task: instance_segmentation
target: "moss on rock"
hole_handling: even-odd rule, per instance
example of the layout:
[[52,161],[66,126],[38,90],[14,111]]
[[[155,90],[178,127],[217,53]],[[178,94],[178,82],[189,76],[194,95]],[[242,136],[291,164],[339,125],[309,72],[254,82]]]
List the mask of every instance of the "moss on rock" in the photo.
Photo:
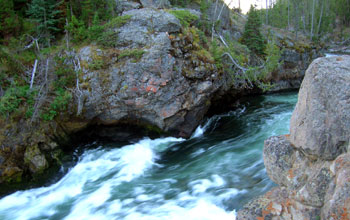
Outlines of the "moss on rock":
[[34,146],[27,147],[24,156],[24,163],[29,165],[29,168],[32,173],[40,174],[41,173],[47,168],[48,168],[48,163],[45,157],[41,152],[38,146],[39,145],[32,145]]

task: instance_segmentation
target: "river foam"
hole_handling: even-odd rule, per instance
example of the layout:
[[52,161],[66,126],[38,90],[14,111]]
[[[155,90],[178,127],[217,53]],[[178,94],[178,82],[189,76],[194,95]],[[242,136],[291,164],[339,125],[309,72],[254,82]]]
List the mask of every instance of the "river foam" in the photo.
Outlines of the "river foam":
[[0,199],[0,219],[23,220],[36,220],[40,219],[59,220],[166,220],[218,220],[235,219],[235,210],[243,206],[248,200],[269,190],[274,184],[267,177],[262,158],[262,149],[263,141],[269,136],[287,133],[289,118],[296,102],[296,94],[262,96],[255,104],[252,100],[244,105],[241,109],[221,115],[214,116],[205,123],[203,127],[199,127],[192,137],[187,140],[179,138],[160,138],[152,140],[148,138],[123,146],[110,144],[105,146],[100,146],[96,143],[87,146],[75,166],[71,167],[64,177],[56,183],[50,186],[20,191]]

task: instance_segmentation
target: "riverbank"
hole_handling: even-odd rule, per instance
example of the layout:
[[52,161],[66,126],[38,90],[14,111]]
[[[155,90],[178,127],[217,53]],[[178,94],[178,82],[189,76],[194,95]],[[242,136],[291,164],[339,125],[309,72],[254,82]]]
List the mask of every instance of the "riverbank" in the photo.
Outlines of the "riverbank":
[[82,152],[77,155],[79,159],[67,169],[67,174],[56,182],[43,187],[21,191],[0,199],[0,217],[15,219],[25,216],[26,218],[95,219],[184,219],[182,218],[209,220],[218,219],[235,219],[234,210],[238,210],[251,199],[265,192],[275,185],[265,174],[262,157],[262,149],[263,141],[269,136],[287,133],[289,119],[297,99],[297,93],[290,93],[274,94],[254,97],[241,102],[234,111],[212,117],[198,129],[190,139],[168,138],[144,139],[124,144],[116,142],[109,142],[105,143],[93,142],[88,145],[81,146]]
[[[40,179],[47,169],[61,164],[62,156],[75,150],[70,144],[76,139],[88,137],[109,139],[115,141],[123,141],[135,138],[135,134],[144,136],[157,137],[161,135],[188,138],[204,119],[206,115],[212,115],[226,110],[223,106],[233,109],[242,96],[264,93],[262,89],[275,85],[272,89],[276,91],[299,87],[307,66],[318,54],[318,48],[305,38],[295,41],[290,33],[276,29],[271,32],[276,38],[274,48],[281,53],[283,63],[263,77],[261,68],[253,68],[265,62],[262,57],[256,56],[240,43],[245,21],[241,16],[237,16],[220,1],[222,5],[221,21],[215,28],[217,38],[214,42],[200,24],[208,20],[216,20],[215,4],[209,4],[206,9],[191,4],[185,9],[162,7],[155,7],[155,2],[146,1],[129,5],[124,2],[118,10],[118,15],[107,24],[99,27],[112,34],[108,40],[112,45],[107,46],[98,42],[76,43],[68,47],[64,44],[45,52],[38,61],[37,71],[32,90],[25,81],[19,86],[12,84],[1,98],[3,116],[0,120],[0,182],[19,182],[29,179]],[[231,65],[230,56],[235,60],[240,65]]]

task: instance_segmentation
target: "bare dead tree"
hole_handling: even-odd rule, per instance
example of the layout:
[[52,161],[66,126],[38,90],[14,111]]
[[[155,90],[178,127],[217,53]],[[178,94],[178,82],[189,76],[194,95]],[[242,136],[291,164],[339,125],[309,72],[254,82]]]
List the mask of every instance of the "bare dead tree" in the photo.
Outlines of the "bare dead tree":
[[215,26],[215,18],[217,10],[218,4],[218,0],[216,0],[214,14],[212,20],[212,35],[211,39],[213,42],[214,38]]
[[38,89],[33,108],[33,113],[31,119],[32,123],[36,121],[36,120],[39,116],[40,110],[41,108],[47,100],[49,88],[49,80],[48,76],[50,65],[50,60],[51,59],[47,58],[44,67],[39,64],[38,79],[37,87]]
[[79,76],[79,72],[83,71],[81,67],[80,61],[79,57],[75,56],[73,59],[74,68],[76,75],[76,87],[73,91],[73,92],[76,97],[78,104],[77,112],[77,116],[78,116],[82,113],[84,101],[84,94],[81,90],[80,87]]
[[33,70],[31,75],[30,88],[31,89],[32,89],[34,81],[36,71],[37,67],[38,61],[39,60],[35,59],[35,64],[34,62]]
[[[68,28],[65,28],[65,32],[66,46],[67,50],[69,50],[69,33],[67,29]],[[66,17],[66,26],[68,26],[68,20]]]
[[311,25],[310,36],[310,40],[312,40],[314,31],[314,22],[315,12],[315,8],[316,0],[313,0],[312,8],[312,12]]
[[325,1],[322,1],[321,4],[322,4],[321,9],[319,20],[318,26],[317,29],[317,33],[319,36],[320,32],[319,34],[320,30],[322,21],[324,9]]

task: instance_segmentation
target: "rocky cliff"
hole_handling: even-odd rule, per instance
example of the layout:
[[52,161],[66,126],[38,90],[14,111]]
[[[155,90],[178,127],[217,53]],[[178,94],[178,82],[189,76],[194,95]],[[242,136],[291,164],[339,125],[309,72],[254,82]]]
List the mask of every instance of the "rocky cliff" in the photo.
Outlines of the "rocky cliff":
[[312,63],[307,71],[300,90],[298,102],[292,116],[290,128],[290,135],[272,137],[265,141],[264,152],[264,161],[268,175],[278,186],[263,196],[247,204],[244,209],[239,212],[238,219],[275,219],[314,220],[318,219],[331,220],[350,219],[350,156],[349,152],[350,122],[349,114],[350,110],[350,56],[337,56],[326,58],[319,58]]
[[[119,0],[115,12],[128,19],[122,26],[108,30],[111,38],[104,42],[109,48],[94,43],[78,47],[73,50],[60,52],[60,57],[71,57],[64,62],[76,66],[79,62],[79,90],[72,94],[73,99],[66,111],[58,113],[54,120],[34,122],[19,116],[0,120],[0,182],[20,181],[23,176],[31,177],[42,172],[54,163],[58,163],[62,150],[74,148],[69,143],[74,135],[85,129],[84,138],[95,135],[116,140],[126,140],[132,138],[130,131],[138,131],[139,135],[148,135],[152,133],[189,137],[193,131],[200,123],[215,100],[216,104],[222,106],[223,101],[233,103],[239,93],[248,92],[243,88],[234,86],[231,75],[217,67],[207,48],[203,49],[200,33],[191,27],[178,17],[174,16],[174,11],[184,11],[177,8],[169,9],[170,5],[168,1],[148,0],[135,1]],[[279,85],[274,90],[297,88],[303,76],[304,67],[313,59],[314,49],[294,41],[286,35],[276,34],[280,46],[286,48],[282,57],[284,64],[281,68],[270,76],[270,81]],[[222,13],[215,31],[237,41],[243,31],[241,22],[245,21],[244,16],[234,17],[226,6],[221,8]],[[198,18],[191,22],[196,23],[202,12],[207,14],[207,21],[216,20],[218,13],[214,4],[209,4],[206,11],[201,10],[199,4],[191,4],[186,11]]]

